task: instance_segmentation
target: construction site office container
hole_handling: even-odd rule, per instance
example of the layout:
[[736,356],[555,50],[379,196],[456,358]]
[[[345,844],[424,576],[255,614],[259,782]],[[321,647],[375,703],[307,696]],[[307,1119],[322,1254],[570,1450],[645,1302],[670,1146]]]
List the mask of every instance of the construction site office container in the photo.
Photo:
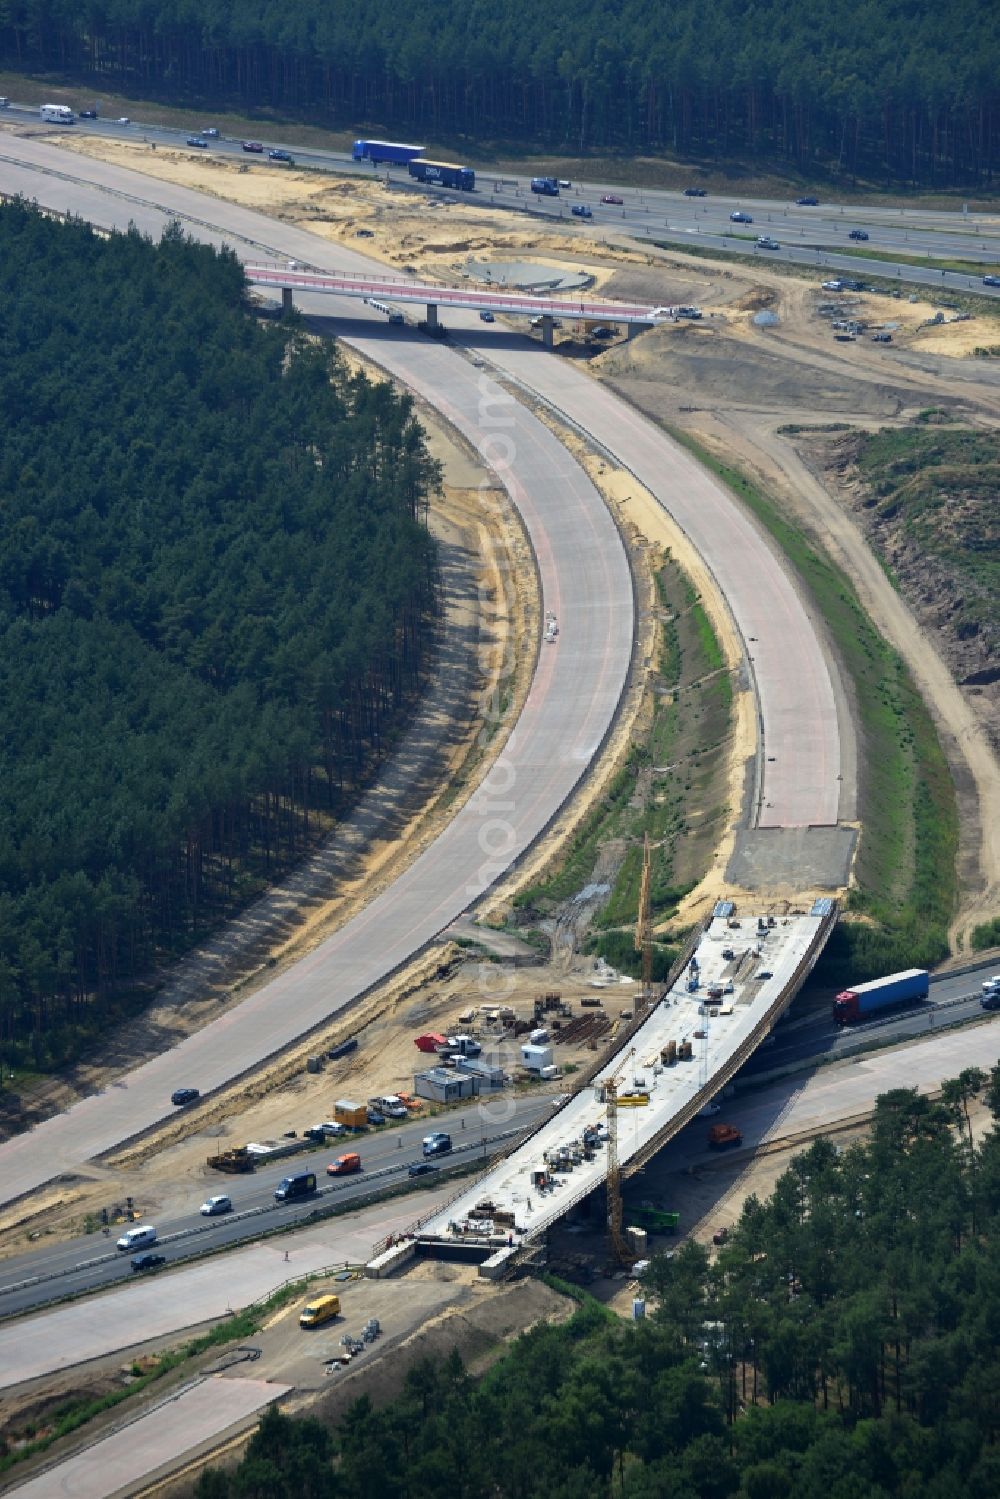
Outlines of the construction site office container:
[[452,1103],[476,1096],[480,1093],[481,1080],[478,1076],[470,1073],[436,1068],[414,1075],[414,1091],[417,1096],[439,1103]]

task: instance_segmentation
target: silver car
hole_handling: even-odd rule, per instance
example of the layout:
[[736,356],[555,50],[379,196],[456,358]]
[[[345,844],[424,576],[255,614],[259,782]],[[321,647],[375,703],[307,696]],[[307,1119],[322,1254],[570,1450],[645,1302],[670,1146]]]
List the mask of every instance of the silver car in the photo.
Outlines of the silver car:
[[230,1196],[223,1194],[210,1196],[201,1206],[200,1213],[204,1216],[216,1216],[232,1211],[232,1202]]

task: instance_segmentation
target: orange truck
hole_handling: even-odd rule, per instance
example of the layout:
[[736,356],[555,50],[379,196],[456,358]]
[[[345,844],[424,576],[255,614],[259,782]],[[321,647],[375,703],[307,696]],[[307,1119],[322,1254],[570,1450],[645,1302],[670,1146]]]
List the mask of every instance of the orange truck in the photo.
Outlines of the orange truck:
[[741,1131],[732,1125],[724,1124],[715,1124],[710,1127],[708,1133],[708,1145],[713,1148],[722,1148],[741,1145],[743,1137]]

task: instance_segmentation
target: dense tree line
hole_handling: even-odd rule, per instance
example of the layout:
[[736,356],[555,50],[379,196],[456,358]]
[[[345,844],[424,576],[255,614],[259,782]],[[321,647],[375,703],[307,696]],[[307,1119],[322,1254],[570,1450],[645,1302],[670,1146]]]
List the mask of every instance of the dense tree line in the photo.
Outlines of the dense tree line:
[[21,68],[58,69],[114,87],[298,111],[353,128],[368,124],[440,140],[506,140],[576,152],[590,150],[667,151],[719,161],[762,153],[807,173],[819,167],[926,184],[990,184],[1000,149],[1000,36],[989,0],[919,0],[862,8],[846,0],[804,0],[793,7],[770,0],[752,6],[726,0],[709,7],[692,0],[649,6],[641,0],[550,0],[543,8],[438,0],[401,10],[389,0],[370,0],[364,5],[239,0],[99,0],[82,7],[65,0],[4,0],[0,7],[0,64]]
[[59,1059],[69,1033],[104,1021],[114,995],[164,951],[183,945],[299,853],[380,749],[388,723],[418,679],[433,591],[433,552],[422,514],[435,473],[406,399],[345,370],[328,350],[252,315],[237,259],[168,231],[158,247],[134,232],[102,239],[81,223],[57,224],[21,202],[0,208],[0,1034],[7,1054],[32,1050],[36,1063]]
[[[777,1499],[961,1499],[1000,1491],[1000,1128],[1000,1067],[990,1078],[973,1069],[945,1085],[938,1103],[903,1089],[880,1098],[869,1140],[842,1152],[822,1139],[794,1161],[767,1202],[749,1198],[738,1226],[713,1264],[695,1243],[653,1261],[646,1280],[656,1308],[647,1322],[629,1326],[589,1301],[566,1324],[531,1330],[477,1383],[455,1357],[411,1370],[400,1398],[377,1410],[366,1396],[353,1405],[334,1433],[317,1421],[265,1415],[241,1466],[229,1474],[210,1470],[197,1484],[198,1499],[472,1499],[488,1494],[507,1499]],[[986,1083],[993,1128],[980,1144],[974,1137],[969,1104]]]

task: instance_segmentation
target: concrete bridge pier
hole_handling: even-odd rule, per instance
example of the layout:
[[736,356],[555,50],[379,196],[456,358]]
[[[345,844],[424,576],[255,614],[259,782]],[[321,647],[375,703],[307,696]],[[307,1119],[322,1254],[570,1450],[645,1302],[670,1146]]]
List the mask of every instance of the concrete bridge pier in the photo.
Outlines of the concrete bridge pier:
[[554,348],[554,323],[553,316],[549,314],[543,314],[542,319],[542,326],[541,328],[543,347],[550,349]]
[[282,287],[282,317],[291,313],[293,309],[293,290],[289,287]]
[[627,331],[626,334],[627,341],[631,341],[635,337],[642,332],[654,325],[646,323],[629,322],[626,326]]
[[437,304],[428,303],[426,309],[426,324],[428,329],[435,329],[438,325],[438,309]]

